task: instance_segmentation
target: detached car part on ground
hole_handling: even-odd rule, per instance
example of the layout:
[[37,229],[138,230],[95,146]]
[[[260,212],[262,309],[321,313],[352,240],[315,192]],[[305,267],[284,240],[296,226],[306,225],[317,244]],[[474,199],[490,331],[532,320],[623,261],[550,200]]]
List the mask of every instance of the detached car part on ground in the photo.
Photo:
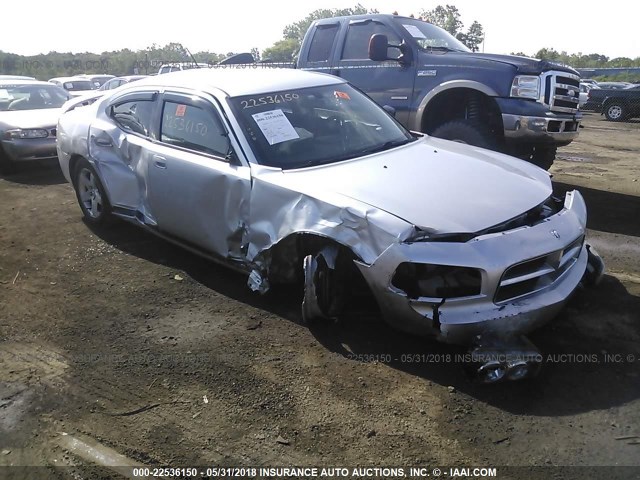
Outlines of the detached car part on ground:
[[582,196],[574,190],[561,199],[554,198],[548,173],[529,163],[492,151],[409,132],[366,96],[336,77],[292,70],[203,70],[170,73],[126,85],[87,106],[74,108],[61,116],[58,128],[58,151],[62,172],[73,185],[86,221],[99,225],[111,214],[139,225],[194,252],[247,273],[249,287],[264,294],[274,282],[304,282],[303,319],[308,322],[339,317],[352,286],[360,281],[372,292],[386,321],[400,330],[497,352],[516,354],[515,361],[484,357],[476,369],[485,381],[525,377],[540,366],[520,337],[554,317],[584,278],[589,264],[593,282],[602,274],[602,263],[585,242],[586,208]]
[[15,80],[0,80],[0,173],[7,174],[11,173],[15,170],[18,163],[42,160],[57,160],[56,143],[56,127],[61,106],[68,100],[69,94],[61,88],[46,82],[24,79]]

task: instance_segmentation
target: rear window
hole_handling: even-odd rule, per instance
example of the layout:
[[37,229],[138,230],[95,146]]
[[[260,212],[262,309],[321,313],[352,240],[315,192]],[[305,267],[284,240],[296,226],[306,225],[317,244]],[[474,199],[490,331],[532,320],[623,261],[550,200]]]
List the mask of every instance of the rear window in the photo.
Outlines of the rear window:
[[314,33],[309,50],[308,59],[309,62],[316,62],[327,61],[329,60],[335,38],[338,31],[338,24],[333,24],[329,25],[319,25]]
[[75,80],[71,81],[63,82],[63,86],[66,90],[70,91],[89,90],[96,88],[92,81],[86,80]]

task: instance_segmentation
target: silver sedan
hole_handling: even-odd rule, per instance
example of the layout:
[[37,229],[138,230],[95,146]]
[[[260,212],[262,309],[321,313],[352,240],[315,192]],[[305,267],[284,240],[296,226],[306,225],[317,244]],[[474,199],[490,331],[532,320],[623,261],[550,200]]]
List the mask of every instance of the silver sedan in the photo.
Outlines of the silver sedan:
[[46,82],[23,80],[0,80],[0,173],[11,173],[19,163],[37,160],[57,160],[56,143],[56,126],[61,106],[69,99],[69,94],[61,88]]
[[595,281],[602,272],[602,264],[585,242],[586,206],[580,193],[574,190],[561,199],[554,196],[549,175],[534,165],[491,151],[409,132],[366,96],[336,77],[293,70],[203,69],[151,77],[123,87],[87,107],[78,107],[60,116],[58,146],[61,169],[74,188],[86,221],[101,225],[110,214],[120,217],[197,253],[247,273],[249,288],[264,293],[274,282],[303,282],[302,318],[308,322],[339,317],[354,285],[364,284],[376,300],[384,319],[395,327],[416,334],[431,335],[444,342],[471,344],[479,342],[477,373],[485,382],[526,377],[536,370],[539,360],[518,338],[553,318],[585,277]]

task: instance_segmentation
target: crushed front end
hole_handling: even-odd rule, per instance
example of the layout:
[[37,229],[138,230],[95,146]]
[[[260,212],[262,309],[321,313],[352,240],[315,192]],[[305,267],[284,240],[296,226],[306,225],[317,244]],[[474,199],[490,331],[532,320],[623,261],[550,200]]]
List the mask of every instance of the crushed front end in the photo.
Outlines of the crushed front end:
[[443,342],[476,346],[481,338],[517,338],[539,327],[553,318],[562,308],[584,277],[590,252],[585,242],[586,206],[579,191],[567,192],[564,202],[550,199],[536,209],[533,216],[528,212],[516,219],[478,234],[416,235],[392,245],[370,265],[357,264],[377,299],[384,319],[395,327],[414,334],[433,335]]

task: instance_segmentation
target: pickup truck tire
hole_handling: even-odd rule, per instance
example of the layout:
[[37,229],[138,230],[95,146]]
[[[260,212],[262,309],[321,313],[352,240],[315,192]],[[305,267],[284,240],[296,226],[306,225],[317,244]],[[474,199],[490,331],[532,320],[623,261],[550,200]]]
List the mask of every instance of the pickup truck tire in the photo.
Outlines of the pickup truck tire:
[[434,129],[431,135],[435,137],[489,149],[495,149],[495,143],[488,130],[474,122],[469,120],[455,120],[446,123]]
[[555,147],[535,147],[534,151],[529,160],[529,162],[534,164],[539,167],[545,170],[549,170],[553,164],[556,156],[557,148]]
[[612,121],[622,121],[626,119],[627,115],[626,106],[618,102],[613,101],[607,104],[604,110],[604,113],[607,120]]

